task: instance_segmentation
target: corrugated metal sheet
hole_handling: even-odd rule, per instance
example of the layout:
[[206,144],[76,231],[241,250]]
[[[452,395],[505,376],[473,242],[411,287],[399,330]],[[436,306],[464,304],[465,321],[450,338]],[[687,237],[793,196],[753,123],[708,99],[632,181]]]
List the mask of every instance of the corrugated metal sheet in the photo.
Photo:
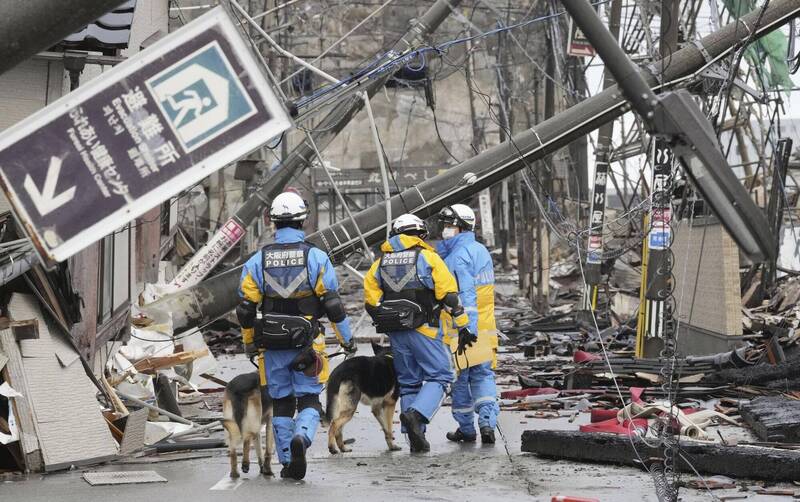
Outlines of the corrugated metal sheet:
[[39,319],[39,339],[24,340],[19,343],[27,387],[27,399],[31,407],[45,469],[49,471],[112,457],[117,455],[117,446],[101,413],[100,407],[95,397],[97,391],[85,373],[83,366],[67,355],[76,353],[68,342],[54,332],[57,328],[46,321],[35,298],[29,295],[14,294],[9,305],[10,314],[14,320]]

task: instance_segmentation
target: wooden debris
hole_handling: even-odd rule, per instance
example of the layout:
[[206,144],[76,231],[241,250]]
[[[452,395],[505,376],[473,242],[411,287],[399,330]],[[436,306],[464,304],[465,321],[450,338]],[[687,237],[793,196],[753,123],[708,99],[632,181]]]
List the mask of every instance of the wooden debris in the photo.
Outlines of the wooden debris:
[[208,355],[208,349],[179,352],[165,356],[154,356],[145,358],[138,361],[133,365],[137,371],[148,374],[155,374],[156,370],[170,368],[179,365],[186,364],[197,359]]
[[227,386],[228,382],[213,375],[206,373],[202,373],[200,376],[212,382],[222,386],[224,387]]
[[777,396],[765,396],[756,398],[751,401],[740,406],[740,412],[743,419],[753,430],[759,439],[763,441],[784,442],[800,442],[800,401]]

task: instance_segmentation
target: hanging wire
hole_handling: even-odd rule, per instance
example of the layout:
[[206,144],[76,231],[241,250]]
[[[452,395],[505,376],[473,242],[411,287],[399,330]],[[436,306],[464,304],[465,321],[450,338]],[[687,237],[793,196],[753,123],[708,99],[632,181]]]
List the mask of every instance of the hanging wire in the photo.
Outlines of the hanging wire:
[[797,32],[800,21],[796,19],[789,22],[790,29],[789,40],[789,44],[787,48],[787,56],[786,61],[789,66],[791,74],[795,74],[800,68],[800,51],[796,52],[795,47],[797,37],[800,36]]

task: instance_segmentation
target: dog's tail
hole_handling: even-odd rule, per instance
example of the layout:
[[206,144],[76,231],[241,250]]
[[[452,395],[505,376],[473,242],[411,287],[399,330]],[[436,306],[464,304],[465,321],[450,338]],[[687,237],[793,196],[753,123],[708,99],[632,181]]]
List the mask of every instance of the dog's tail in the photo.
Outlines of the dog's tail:
[[341,382],[341,372],[334,370],[330,376],[327,384],[326,393],[326,405],[324,417],[327,424],[331,423],[335,414],[335,405]]
[[226,392],[230,395],[230,399],[232,407],[234,421],[239,429],[242,430],[242,424],[247,408],[247,396],[251,393],[259,388],[259,378],[257,372],[239,375],[230,381],[226,388]]

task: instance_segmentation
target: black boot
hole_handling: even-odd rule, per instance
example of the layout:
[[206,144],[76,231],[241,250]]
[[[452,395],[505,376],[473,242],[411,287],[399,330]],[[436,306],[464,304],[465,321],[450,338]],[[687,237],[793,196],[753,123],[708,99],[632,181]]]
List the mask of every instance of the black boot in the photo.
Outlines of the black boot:
[[495,444],[495,436],[494,429],[490,427],[486,426],[480,428],[481,440],[482,444]]
[[281,472],[281,477],[301,480],[305,477],[307,465],[305,455],[307,446],[305,438],[301,435],[297,435],[292,440],[290,444],[291,452],[291,461]]
[[446,438],[451,441],[456,442],[476,442],[476,434],[467,435],[462,432],[459,427],[455,432],[449,432],[446,434]]
[[428,422],[419,412],[411,408],[407,412],[400,414],[400,420],[408,435],[410,443],[410,448],[411,452],[429,452],[431,447],[425,438],[424,425]]

